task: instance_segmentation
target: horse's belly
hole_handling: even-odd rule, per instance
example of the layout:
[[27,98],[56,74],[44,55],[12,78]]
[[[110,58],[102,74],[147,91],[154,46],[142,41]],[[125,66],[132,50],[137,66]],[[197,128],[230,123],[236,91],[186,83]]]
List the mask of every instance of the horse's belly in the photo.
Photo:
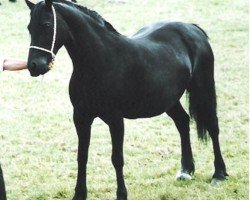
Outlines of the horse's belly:
[[153,111],[144,112],[146,111],[140,112],[130,112],[126,111],[123,113],[123,117],[129,119],[145,118],[148,118],[156,116],[161,114],[165,111],[162,110],[157,112],[156,110],[151,110]]
[[144,98],[139,100],[133,101],[132,100],[128,101],[121,101],[117,104],[116,108],[120,111],[121,115],[125,118],[131,119],[140,118],[148,118],[156,116],[161,114],[165,112],[170,108],[177,102],[179,97],[173,97],[173,96],[170,98],[160,98],[162,97],[155,98],[157,97],[151,98]]

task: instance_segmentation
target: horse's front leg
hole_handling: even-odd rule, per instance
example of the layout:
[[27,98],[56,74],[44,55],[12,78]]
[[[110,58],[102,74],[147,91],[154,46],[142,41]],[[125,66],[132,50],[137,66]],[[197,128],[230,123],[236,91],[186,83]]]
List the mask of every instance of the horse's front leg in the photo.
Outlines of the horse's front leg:
[[78,146],[78,159],[77,157],[78,163],[78,170],[77,181],[75,191],[75,195],[73,199],[74,200],[86,200],[87,198],[87,194],[86,173],[86,169],[88,158],[88,152],[90,140],[91,126],[94,119],[95,118],[91,116],[86,114],[80,113],[78,111],[74,110],[74,122],[78,136],[79,141]]
[[110,116],[101,117],[104,121],[109,127],[111,135],[112,143],[112,155],[111,157],[112,163],[116,171],[117,183],[117,200],[127,200],[127,190],[125,184],[123,172],[124,161],[123,152],[124,132],[124,122],[122,117],[114,115],[108,115]]

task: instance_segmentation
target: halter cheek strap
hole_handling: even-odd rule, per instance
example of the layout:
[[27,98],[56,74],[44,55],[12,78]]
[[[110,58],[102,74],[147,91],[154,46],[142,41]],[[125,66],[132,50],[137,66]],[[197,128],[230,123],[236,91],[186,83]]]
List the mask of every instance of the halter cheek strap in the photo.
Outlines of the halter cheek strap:
[[53,19],[54,23],[53,34],[53,38],[51,48],[50,50],[46,49],[42,47],[35,46],[31,46],[28,48],[32,49],[35,49],[47,52],[51,54],[52,58],[53,61],[55,58],[54,48],[56,39],[57,29],[56,13],[53,5],[52,4]]

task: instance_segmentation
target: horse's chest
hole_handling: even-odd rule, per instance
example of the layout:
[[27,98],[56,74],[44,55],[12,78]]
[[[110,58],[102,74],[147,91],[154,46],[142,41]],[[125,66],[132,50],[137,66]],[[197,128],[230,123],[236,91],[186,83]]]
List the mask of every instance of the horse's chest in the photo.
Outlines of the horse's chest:
[[76,77],[72,77],[70,83],[69,87],[69,91],[71,102],[74,108],[78,108],[84,110],[92,110],[90,111],[96,110],[100,106],[100,102],[98,102],[99,96],[99,90],[94,80],[90,80],[86,78],[87,79],[83,79]]

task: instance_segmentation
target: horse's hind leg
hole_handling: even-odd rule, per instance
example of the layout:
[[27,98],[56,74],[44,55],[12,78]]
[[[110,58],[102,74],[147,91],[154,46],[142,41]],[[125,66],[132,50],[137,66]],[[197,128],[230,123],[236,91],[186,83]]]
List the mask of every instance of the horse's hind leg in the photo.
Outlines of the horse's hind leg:
[[207,127],[210,136],[212,139],[213,146],[215,159],[214,160],[215,172],[213,176],[212,183],[212,184],[216,184],[219,181],[224,180],[226,179],[228,175],[226,171],[226,167],[221,153],[219,142],[219,133],[218,120],[215,113],[211,118],[208,123],[208,129]]
[[111,132],[112,146],[112,155],[111,160],[116,172],[117,184],[117,200],[127,200],[127,190],[125,184],[123,172],[124,161],[123,152],[124,132],[124,122],[123,118],[118,115],[113,114],[109,114],[100,118],[109,126],[110,134]]
[[170,109],[167,113],[173,120],[180,134],[181,140],[181,149],[182,153],[181,164],[181,170],[177,175],[177,180],[186,180],[191,179],[191,175],[193,174],[195,169],[191,146],[190,141],[190,137],[189,130],[190,132],[189,123],[190,119],[189,116],[183,108],[179,101],[175,106]]

